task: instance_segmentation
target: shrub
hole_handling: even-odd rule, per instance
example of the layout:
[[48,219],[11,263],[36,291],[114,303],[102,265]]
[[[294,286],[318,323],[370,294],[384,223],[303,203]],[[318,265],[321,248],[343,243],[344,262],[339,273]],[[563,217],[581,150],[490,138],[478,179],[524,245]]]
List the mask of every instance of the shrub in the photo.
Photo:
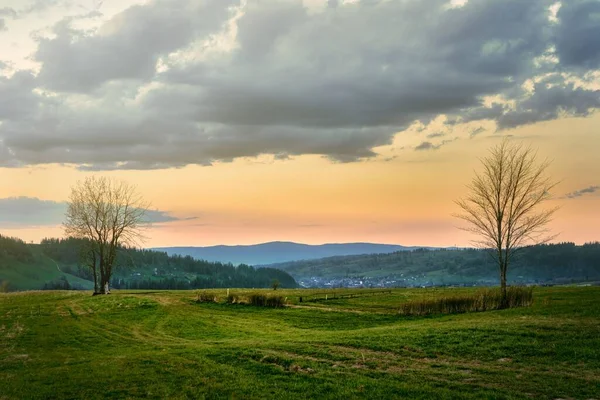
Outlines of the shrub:
[[199,292],[198,295],[197,302],[201,303],[206,302],[217,302],[217,299],[215,295],[210,293],[204,292]]
[[[502,295],[500,289],[484,289],[472,294],[466,295],[442,297],[434,299],[407,302],[401,306],[399,313],[403,315],[415,315],[448,314],[483,311],[496,310],[503,308],[502,301]],[[509,287],[507,290],[507,308],[531,306],[533,300],[533,292],[532,288],[520,287]]]
[[285,300],[283,296],[270,296],[263,294],[255,293],[249,295],[249,301],[251,305],[263,307],[283,307],[285,304]]
[[249,295],[249,301],[251,305],[257,306],[261,306],[261,307],[266,305],[267,296],[263,294],[254,293]]
[[268,296],[266,302],[266,306],[269,307],[284,307],[285,303],[284,297],[282,296]]

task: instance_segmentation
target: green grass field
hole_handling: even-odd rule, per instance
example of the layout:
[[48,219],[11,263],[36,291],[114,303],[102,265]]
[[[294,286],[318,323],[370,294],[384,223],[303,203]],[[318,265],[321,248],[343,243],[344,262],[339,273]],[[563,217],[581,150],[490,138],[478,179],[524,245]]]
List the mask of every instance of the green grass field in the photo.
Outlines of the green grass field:
[[[411,299],[427,298],[471,289],[397,289],[390,294],[315,303],[298,303],[298,298],[318,291],[282,290],[276,293],[286,296],[293,306],[283,309],[271,309],[240,305],[195,303],[197,292],[117,292],[107,296],[92,297],[89,292],[31,292],[0,294],[0,399],[92,398],[255,398],[297,399],[408,398],[572,398],[581,399],[600,398],[600,287],[554,287],[536,289],[534,306],[527,308],[447,316],[403,317],[397,314],[399,304]],[[213,291],[224,298],[225,289]]]

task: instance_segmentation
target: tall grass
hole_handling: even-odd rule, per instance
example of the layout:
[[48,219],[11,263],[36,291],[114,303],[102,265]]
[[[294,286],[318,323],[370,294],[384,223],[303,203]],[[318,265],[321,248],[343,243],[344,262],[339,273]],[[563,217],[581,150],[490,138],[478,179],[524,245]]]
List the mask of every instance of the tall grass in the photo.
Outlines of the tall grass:
[[217,296],[216,298],[215,294],[206,292],[199,292],[198,294],[197,301],[198,303],[211,302],[217,302]]
[[226,303],[229,304],[238,304],[243,303],[243,301],[241,297],[239,295],[235,294],[228,294],[226,299]]
[[533,292],[532,288],[522,287],[507,287],[507,302],[503,305],[502,298],[502,294],[500,289],[483,289],[473,294],[456,296],[440,297],[428,300],[411,301],[401,305],[399,313],[403,315],[412,315],[417,316],[435,314],[450,314],[472,312],[496,310],[504,308],[522,307],[529,306],[533,303]]

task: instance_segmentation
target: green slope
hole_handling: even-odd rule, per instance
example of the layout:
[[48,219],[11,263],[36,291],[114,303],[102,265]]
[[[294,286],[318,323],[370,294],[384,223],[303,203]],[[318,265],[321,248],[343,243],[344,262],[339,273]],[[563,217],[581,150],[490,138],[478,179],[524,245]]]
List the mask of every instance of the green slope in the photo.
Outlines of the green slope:
[[22,261],[8,255],[0,255],[0,281],[8,281],[11,290],[33,290],[42,289],[45,283],[59,280],[64,276],[71,286],[83,289],[93,289],[93,283],[62,271],[60,265],[42,253],[40,248],[36,246],[30,246],[33,259],[28,261]]

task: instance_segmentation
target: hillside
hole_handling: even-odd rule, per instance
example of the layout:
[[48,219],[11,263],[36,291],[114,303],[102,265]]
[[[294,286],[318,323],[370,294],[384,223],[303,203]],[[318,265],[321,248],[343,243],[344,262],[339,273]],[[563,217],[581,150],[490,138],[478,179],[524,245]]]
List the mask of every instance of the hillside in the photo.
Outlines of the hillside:
[[[287,271],[306,287],[352,286],[398,286],[498,284],[497,268],[488,251],[472,249],[417,249],[419,250],[382,254],[323,258],[322,259],[273,264],[269,266]],[[571,243],[556,244],[527,247],[518,252],[508,273],[508,282],[519,283],[562,283],[600,280],[600,243],[595,243],[578,246]]]
[[270,242],[256,245],[248,245],[228,246],[224,245],[203,247],[168,247],[156,248],[152,250],[163,251],[170,255],[190,256],[197,259],[238,264],[261,265],[300,260],[308,260],[334,256],[369,254],[382,254],[413,249],[415,248],[396,245],[365,243],[349,243],[314,245],[310,245],[291,242]]
[[[190,257],[170,256],[163,252],[126,248],[121,248],[118,252],[116,264],[111,283],[112,287],[118,289],[188,289],[225,287],[262,288],[270,287],[273,281],[277,280],[282,288],[297,288],[297,282],[287,273],[278,269],[266,268],[257,269],[246,265],[235,266],[228,264],[195,260]],[[44,239],[40,245],[27,244],[17,239],[0,236],[0,284],[6,290],[71,289],[93,289],[93,276],[90,269],[79,262],[83,242],[75,239],[60,240],[56,239]]]
[[5,290],[21,290],[42,289],[49,286],[55,287],[79,289],[92,289],[93,285],[91,281],[81,278],[61,269],[59,264],[43,253],[42,249],[38,246],[26,244],[18,239],[8,238],[0,235],[0,284],[5,284]]

